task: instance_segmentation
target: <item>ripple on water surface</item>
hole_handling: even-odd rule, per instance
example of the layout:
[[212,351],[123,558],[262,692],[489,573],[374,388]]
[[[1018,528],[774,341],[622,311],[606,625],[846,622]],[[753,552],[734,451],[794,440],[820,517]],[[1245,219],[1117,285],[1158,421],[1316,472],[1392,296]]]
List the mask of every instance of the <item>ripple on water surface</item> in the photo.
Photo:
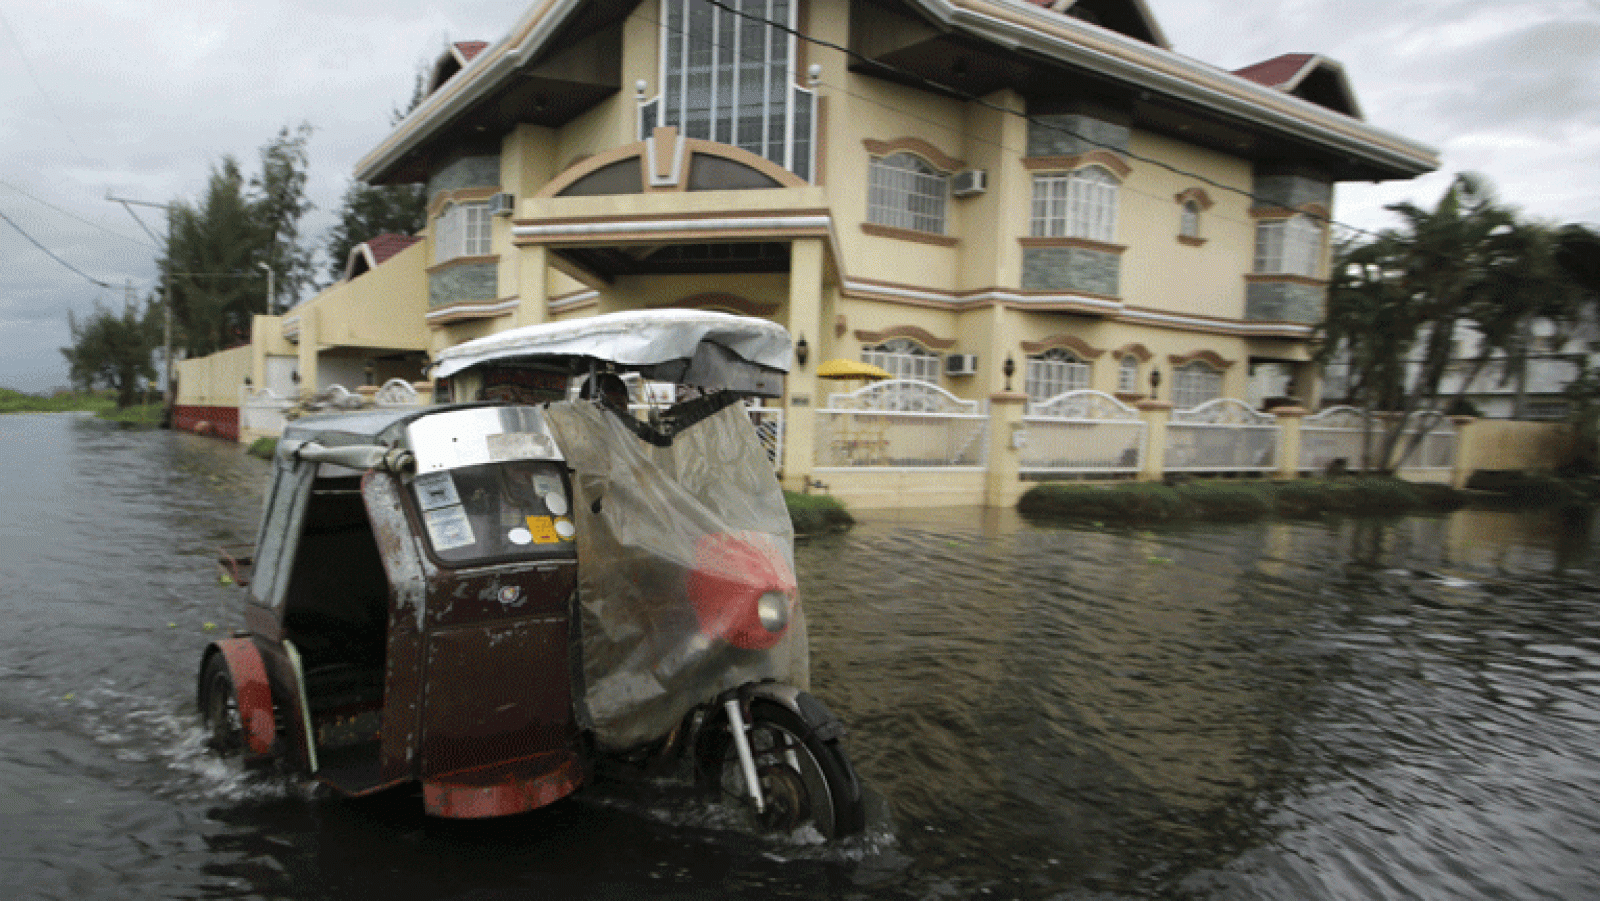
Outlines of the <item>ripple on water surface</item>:
[[407,791],[356,802],[332,798],[297,777],[228,768],[205,755],[191,701],[199,651],[216,632],[239,625],[238,593],[217,585],[211,548],[252,538],[266,464],[223,442],[164,432],[127,432],[73,417],[0,417],[0,723],[0,896],[17,897],[483,898],[688,896],[814,898],[1263,898],[1594,897],[1600,790],[1600,601],[1589,522],[1470,510],[1444,519],[1345,520],[1152,530],[1042,529],[1007,516],[951,510],[864,519],[853,533],[802,541],[796,554],[813,643],[813,690],[849,723],[849,752],[885,808],[866,837],[830,847],[807,835],[753,837],[735,814],[670,784],[602,783],[542,812],[483,824],[430,821]]

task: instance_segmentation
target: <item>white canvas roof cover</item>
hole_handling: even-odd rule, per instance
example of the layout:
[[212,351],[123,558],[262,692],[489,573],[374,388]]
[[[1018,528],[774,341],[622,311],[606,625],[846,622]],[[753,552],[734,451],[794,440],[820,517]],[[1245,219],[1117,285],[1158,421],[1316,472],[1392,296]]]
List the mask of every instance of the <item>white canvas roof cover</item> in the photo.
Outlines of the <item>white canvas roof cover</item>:
[[714,344],[745,362],[783,373],[788,372],[792,346],[786,328],[774,322],[710,311],[668,309],[610,313],[576,320],[521,327],[459,344],[441,351],[431,367],[431,378],[444,378],[481,363],[545,357],[591,358],[627,368],[646,367],[694,359],[703,343]]

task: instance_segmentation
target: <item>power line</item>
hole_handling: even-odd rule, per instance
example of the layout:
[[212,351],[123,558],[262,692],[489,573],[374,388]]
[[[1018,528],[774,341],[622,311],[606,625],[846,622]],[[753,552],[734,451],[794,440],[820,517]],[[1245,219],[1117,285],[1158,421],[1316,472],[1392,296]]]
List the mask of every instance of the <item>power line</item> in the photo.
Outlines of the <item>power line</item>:
[[42,83],[35,72],[17,35],[4,14],[0,11],[0,22],[16,49],[17,55],[52,115],[56,118],[68,140],[80,157],[84,156],[67,122],[61,115],[53,99],[45,90]]
[[149,244],[105,226],[82,217],[47,201],[1,178],[0,185],[5,187],[56,212],[80,222],[137,245],[154,249],[159,249],[159,244]]
[[0,212],[0,220],[3,220],[31,243],[58,263],[84,279],[97,286],[116,291],[116,286],[90,276],[52,251],[29,234],[3,212]]
[[[904,77],[933,90],[954,95],[962,100],[1003,114],[1020,118],[1032,125],[1066,135],[1088,144],[1205,184],[1222,191],[1239,195],[1258,205],[1277,205],[1273,200],[1219,181],[1205,175],[1180,168],[1162,160],[1142,155],[1080,133],[1055,123],[1042,121],[1034,116],[991,102],[958,87],[941,83],[915,72],[877,60],[838,44],[811,36],[787,25],[735,7],[722,0],[703,0],[708,4],[745,19],[764,24],[808,43],[838,52],[874,68]],[[1304,214],[1359,234],[1377,237],[1375,232],[1334,220],[1331,215]],[[847,95],[863,99],[845,89]],[[714,39],[707,42],[719,45]]]

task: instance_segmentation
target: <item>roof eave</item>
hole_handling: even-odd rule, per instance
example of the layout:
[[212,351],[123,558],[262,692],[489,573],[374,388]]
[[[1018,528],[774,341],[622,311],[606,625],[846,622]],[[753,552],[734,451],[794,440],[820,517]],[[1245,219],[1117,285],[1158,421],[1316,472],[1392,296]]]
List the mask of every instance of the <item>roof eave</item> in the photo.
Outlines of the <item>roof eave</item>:
[[504,83],[506,79],[544,46],[556,29],[583,0],[546,0],[528,9],[505,37],[480,52],[459,72],[425,99],[373,150],[357,162],[353,175],[360,181],[372,183],[391,170],[447,123]]
[[1439,168],[1438,152],[1429,146],[1367,124],[1284,93],[1162,49],[1012,0],[910,0],[936,19],[1007,48],[1024,49],[1116,78],[1136,87],[1155,92],[1307,140],[1362,161],[1397,178],[1411,178]]

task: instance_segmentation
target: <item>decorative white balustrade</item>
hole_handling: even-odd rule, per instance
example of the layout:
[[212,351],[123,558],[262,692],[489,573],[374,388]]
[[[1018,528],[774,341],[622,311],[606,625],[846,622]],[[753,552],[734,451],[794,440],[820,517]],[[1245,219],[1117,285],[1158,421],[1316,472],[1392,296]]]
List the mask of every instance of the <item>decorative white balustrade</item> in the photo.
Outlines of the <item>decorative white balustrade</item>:
[[[1440,418],[1423,437],[1416,450],[1401,468],[1408,470],[1445,470],[1452,469],[1457,455],[1458,431],[1448,418]],[[1409,441],[1410,437],[1427,422],[1425,418],[1414,426],[1403,440]]]
[[1372,422],[1368,438],[1368,417],[1361,410],[1348,406],[1336,406],[1303,419],[1301,425],[1301,445],[1298,466],[1301,471],[1324,472],[1337,461],[1342,461],[1345,468],[1354,471],[1363,467],[1365,445],[1369,440],[1375,453],[1381,437],[1380,423]]
[[1238,399],[1218,398],[1190,409],[1173,411],[1166,430],[1166,445],[1163,460],[1166,471],[1200,472],[1209,471],[1269,472],[1276,468],[1281,432],[1275,416],[1255,411]]
[[423,403],[421,397],[410,382],[396,378],[387,381],[378,390],[374,396],[374,404],[378,407],[394,407],[417,406]]
[[253,392],[248,388],[241,388],[241,399],[239,417],[240,435],[259,433],[277,435],[281,432],[287,420],[286,412],[296,404],[293,400],[281,397],[268,388]]
[[1101,392],[1077,389],[1039,403],[1030,403],[1024,418],[1027,442],[1019,449],[1020,471],[1024,476],[1078,473],[1133,473],[1139,470],[1147,444],[1148,427],[1136,410]]
[[[1337,406],[1302,420],[1299,468],[1303,471],[1324,471],[1338,459],[1350,470],[1361,470],[1365,458],[1364,443],[1370,442],[1371,454],[1378,455],[1387,426],[1383,414],[1368,415],[1353,407]],[[1457,451],[1458,431],[1448,419],[1439,419],[1424,436],[1417,449],[1401,468],[1409,470],[1452,469]],[[1408,430],[1397,447],[1402,448],[1427,421],[1420,417]]]
[[988,415],[979,401],[964,401],[932,384],[914,380],[884,380],[851,392],[830,394],[827,407],[816,410],[815,466],[819,469],[866,466],[923,468],[980,467],[985,464]]

